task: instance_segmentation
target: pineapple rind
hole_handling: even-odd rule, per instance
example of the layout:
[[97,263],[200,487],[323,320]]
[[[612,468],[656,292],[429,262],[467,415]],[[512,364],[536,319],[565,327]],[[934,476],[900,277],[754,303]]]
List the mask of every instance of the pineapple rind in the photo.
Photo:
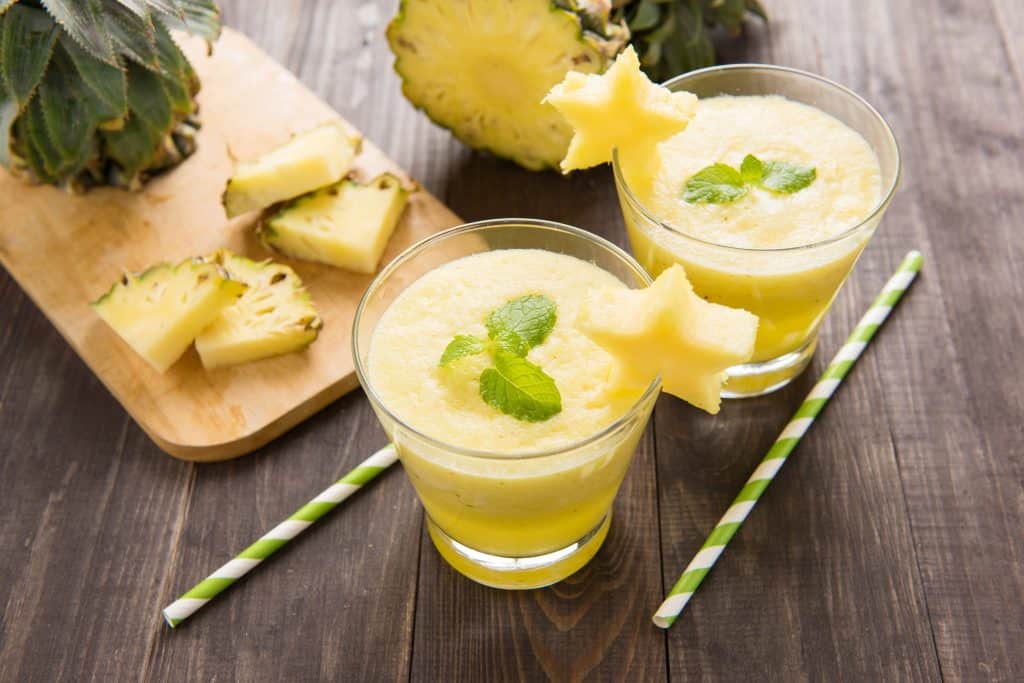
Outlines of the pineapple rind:
[[[590,8],[570,9],[575,4],[559,0],[476,0],[455,4],[442,0],[403,0],[386,33],[395,57],[394,67],[402,80],[402,91],[412,104],[467,145],[513,161],[530,170],[557,169],[573,132],[550,106],[540,102],[549,89],[571,70],[601,74],[628,39],[628,30],[619,24],[607,23],[603,36],[588,28],[597,20]],[[434,2],[444,5],[443,12],[433,7]]]
[[164,263],[157,264],[138,274],[127,274],[91,305],[95,311],[129,346],[159,372],[164,373],[182,356],[194,339],[246,290],[246,285],[232,278],[216,264],[200,259],[190,259],[175,265]]
[[407,193],[396,176],[386,172],[365,185],[349,179],[298,198],[287,204],[260,228],[260,238],[267,247],[294,258],[319,262],[364,274],[375,272],[387,243],[396,227],[407,202]]
[[236,279],[246,283],[248,289],[234,304],[223,310],[218,318],[196,338],[195,345],[204,367],[208,369],[249,362],[304,349],[316,340],[323,324],[308,293],[303,287],[298,275],[290,267],[267,260],[259,262],[239,256],[227,250],[221,250],[210,256],[210,260],[221,265]]
[[329,122],[295,135],[286,142],[252,161],[238,164],[224,191],[222,201],[229,218],[266,207],[278,202],[290,199],[338,181],[350,171],[361,144],[361,138],[350,134],[337,122]]

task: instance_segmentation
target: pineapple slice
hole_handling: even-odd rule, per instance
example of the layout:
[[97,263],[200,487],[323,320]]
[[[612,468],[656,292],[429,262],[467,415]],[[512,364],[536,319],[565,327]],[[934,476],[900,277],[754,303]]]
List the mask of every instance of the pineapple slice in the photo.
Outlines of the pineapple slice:
[[223,194],[222,202],[229,218],[304,194],[338,181],[350,171],[361,144],[361,138],[349,135],[339,123],[330,122],[294,136],[287,142],[253,161],[238,165]]
[[297,199],[287,205],[261,227],[260,236],[265,246],[295,258],[316,261],[365,274],[372,274],[376,269],[386,245],[395,228],[407,201],[407,195],[398,178],[386,172],[365,186],[349,179]]
[[718,413],[726,368],[748,361],[753,354],[758,318],[749,312],[707,302],[695,293],[682,267],[676,264],[664,271],[649,288],[638,290],[607,290],[590,293],[577,322],[585,334],[615,357],[619,364],[613,384],[622,387],[646,386],[660,373],[664,390],[712,414]]
[[436,123],[448,129],[465,144],[507,158],[531,170],[554,168],[564,156],[573,132],[559,114],[541,101],[545,94],[571,70],[602,73],[629,38],[629,30],[620,18],[610,18],[611,3],[607,0],[402,0],[397,13],[388,27],[387,35],[405,96]]
[[154,266],[140,274],[127,274],[106,293],[92,304],[95,311],[121,338],[158,371],[163,373],[179,359],[199,333],[245,292],[247,285],[232,279],[219,265],[195,258],[173,265],[165,263]]
[[604,75],[587,75],[576,72],[569,72],[563,81],[551,89],[545,99],[564,116],[575,132],[561,167],[564,173],[612,161],[612,151],[616,148],[640,161],[653,156],[658,143],[684,130],[696,112],[697,97],[687,92],[674,92],[653,83],[642,73],[636,51],[628,46]]
[[323,324],[297,274],[289,267],[268,261],[257,262],[222,249],[211,256],[210,260],[222,266],[233,278],[245,283],[249,287],[238,300],[223,310],[217,319],[196,338],[195,346],[206,369],[252,361],[303,349],[316,340]]

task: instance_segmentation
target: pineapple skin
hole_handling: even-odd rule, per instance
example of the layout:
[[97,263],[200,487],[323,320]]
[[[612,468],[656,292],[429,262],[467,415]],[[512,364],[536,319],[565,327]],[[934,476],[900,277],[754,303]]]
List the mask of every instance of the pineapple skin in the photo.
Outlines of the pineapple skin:
[[[571,70],[587,73],[602,73],[629,41],[629,31],[623,23],[609,19],[610,2],[603,0],[479,0],[475,3],[454,3],[450,0],[402,0],[385,33],[395,58],[394,68],[400,77],[404,96],[437,125],[448,130],[467,146],[507,159],[529,170],[557,170],[572,137],[572,131],[550,106],[541,102],[548,90]],[[550,71],[540,64],[533,70],[516,70],[516,63],[535,50],[525,50],[521,42],[502,45],[500,40],[491,40],[475,35],[470,27],[456,26],[445,12],[445,30],[451,32],[444,45],[479,42],[490,58],[497,57],[508,61],[490,75],[494,81],[526,87],[529,92],[515,98],[515,102],[489,102],[486,94],[472,103],[466,93],[476,94],[482,89],[464,77],[460,82],[448,83],[443,102],[430,101],[430,88],[421,90],[416,81],[427,78],[415,73],[417,60],[434,49],[436,45],[420,46],[409,35],[416,32],[409,28],[433,5],[450,10],[455,7],[492,4],[495,15],[503,11],[519,13],[528,19],[527,24],[545,22],[559,24],[564,40],[557,50],[564,52],[566,58]],[[427,73],[448,72],[465,76],[464,64],[474,65],[473,55],[452,58],[446,70],[432,64]],[[512,130],[511,139],[498,139],[500,129]],[[506,17],[491,17],[497,23],[509,23]],[[550,53],[540,59],[550,64]],[[477,14],[487,14],[482,8],[476,7]]]
[[[247,287],[244,283],[232,279],[224,269],[203,259],[190,259],[175,265],[164,263],[157,264],[138,274],[126,274],[91,305],[96,312],[116,334],[158,372],[164,373],[181,357],[199,334],[244,293]],[[189,294],[188,302],[182,302],[181,293]],[[155,301],[145,299],[147,293],[156,297]]]
[[238,255],[225,249],[210,255],[209,260],[223,267],[233,278],[246,284],[248,289],[237,301],[223,310],[215,321],[196,338],[195,345],[204,367],[210,369],[250,362],[305,349],[317,339],[323,324],[308,293],[297,274],[287,266],[266,260],[258,262]]
[[292,136],[288,141],[250,162],[238,164],[221,197],[226,214],[230,218],[255,210],[259,210],[278,202],[290,199],[338,181],[350,171],[361,146],[361,137],[350,135],[339,123],[329,122]]
[[294,258],[322,263],[362,274],[371,274],[375,272],[388,242],[396,227],[407,203],[408,194],[397,177],[388,172],[363,185],[349,178],[293,200],[262,225],[259,232],[260,239],[267,248]]

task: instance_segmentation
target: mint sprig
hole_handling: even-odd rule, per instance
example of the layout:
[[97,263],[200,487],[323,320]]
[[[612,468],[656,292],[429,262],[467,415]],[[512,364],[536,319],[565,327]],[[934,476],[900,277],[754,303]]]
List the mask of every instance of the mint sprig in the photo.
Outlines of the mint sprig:
[[490,339],[486,341],[470,335],[456,335],[442,353],[439,365],[444,367],[461,358],[488,351],[495,367],[485,369],[479,379],[479,391],[482,399],[489,405],[519,420],[533,422],[546,420],[561,411],[561,397],[553,379],[538,366],[528,361],[525,357],[530,349],[544,341],[554,328],[557,318],[556,304],[546,295],[527,295],[510,301],[490,313],[484,322]]
[[443,352],[439,364],[445,366],[460,358],[481,353],[486,350],[486,342],[476,337],[469,335],[456,335]]
[[746,194],[750,186],[757,186],[777,194],[792,194],[810,185],[816,178],[816,168],[784,161],[764,161],[749,153],[744,157],[739,170],[722,163],[716,163],[702,169],[687,180],[684,188],[683,199],[689,203],[709,203],[722,204],[732,202]]
[[742,177],[739,171],[732,167],[721,163],[716,163],[699,171],[687,181],[683,199],[689,203],[712,203],[719,204],[731,202],[743,196],[747,191]]
[[523,358],[504,350],[499,349],[494,356],[495,367],[484,370],[480,377],[479,388],[481,398],[488,404],[504,413],[522,421],[537,422],[544,421],[562,411],[561,397],[554,380],[538,366]]

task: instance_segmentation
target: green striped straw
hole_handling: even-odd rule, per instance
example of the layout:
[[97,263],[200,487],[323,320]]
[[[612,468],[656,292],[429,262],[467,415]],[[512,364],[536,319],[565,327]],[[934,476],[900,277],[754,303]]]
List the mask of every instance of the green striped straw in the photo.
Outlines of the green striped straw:
[[242,577],[366,484],[372,480],[396,461],[397,453],[392,445],[388,445],[372,455],[269,532],[164,609],[162,614],[170,628],[176,627],[208,602]]
[[765,490],[864,350],[919,272],[923,261],[922,254],[911,250],[831,362],[799,408],[687,567],[653,617],[654,624],[662,628],[668,628],[674,623]]

